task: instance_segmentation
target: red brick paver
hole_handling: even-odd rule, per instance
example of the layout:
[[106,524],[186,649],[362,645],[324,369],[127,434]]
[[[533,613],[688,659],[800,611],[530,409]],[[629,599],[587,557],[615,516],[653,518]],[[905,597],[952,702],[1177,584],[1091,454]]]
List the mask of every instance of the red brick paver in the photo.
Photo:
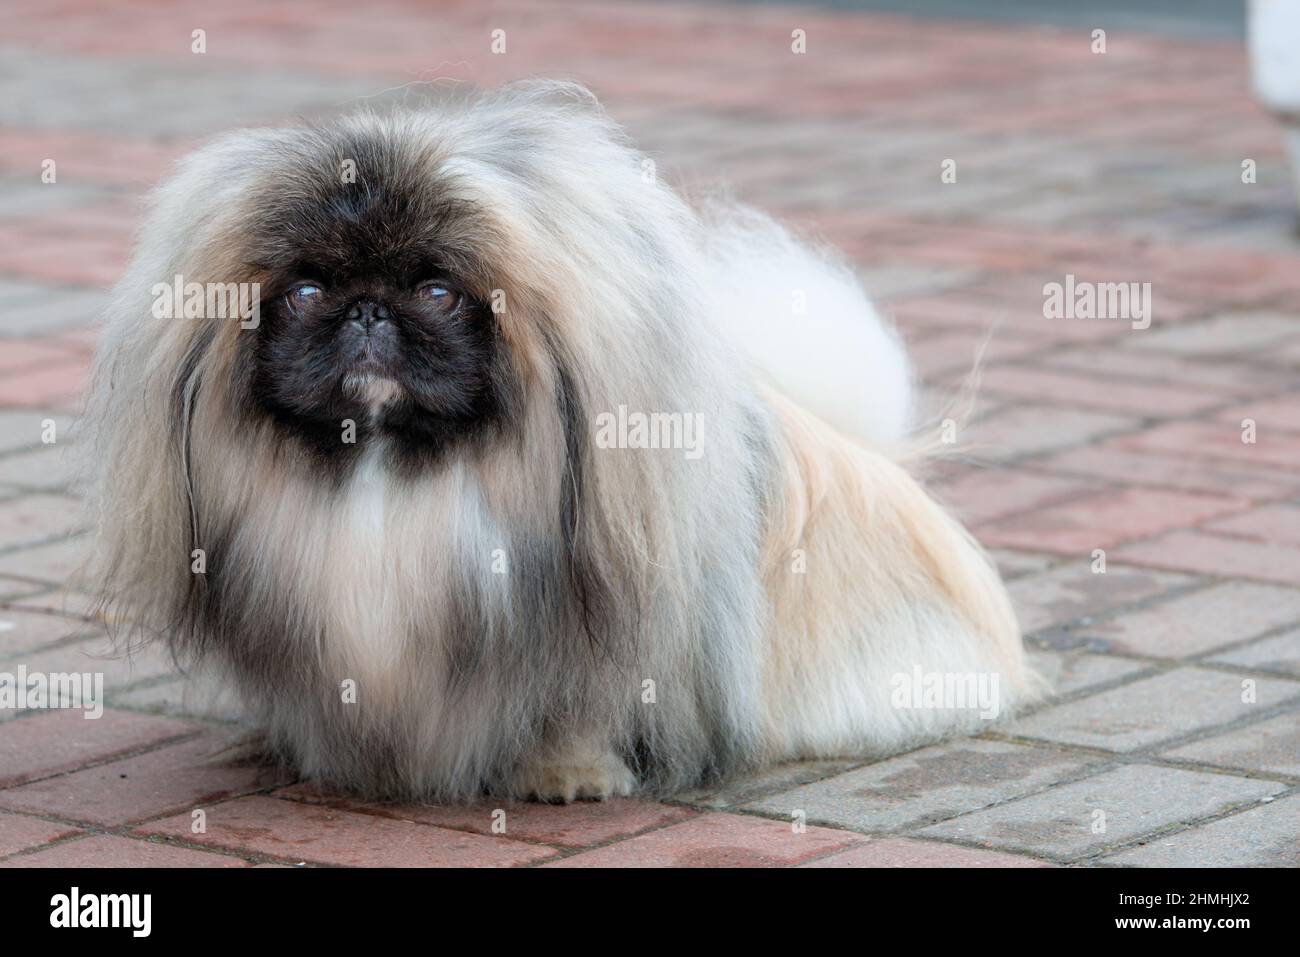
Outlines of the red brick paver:
[[582,802],[569,806],[533,803],[501,802],[458,807],[423,805],[357,805],[320,795],[309,786],[298,785],[277,791],[277,796],[312,802],[330,803],[334,807],[488,835],[501,834],[514,839],[569,848],[588,847],[621,839],[691,818],[698,812],[688,808],[638,800],[616,799],[604,802]]
[[1124,491],[1103,493],[1040,509],[1030,514],[981,526],[980,537],[987,544],[1004,547],[1045,550],[1070,555],[1088,555],[1093,549],[1106,548],[1138,538],[1144,538],[1169,529],[1198,524],[1206,519],[1246,508],[1247,503],[1239,499],[1195,493],[1169,492],[1144,489],[1129,489]]
[[0,812],[0,858],[21,851],[46,845],[53,841],[79,833],[77,828],[22,815]]
[[97,835],[69,841],[39,852],[11,858],[0,863],[0,867],[23,868],[57,867],[62,868],[224,868],[249,866],[248,862],[238,858],[141,839],[133,839],[112,835]]
[[194,725],[174,720],[105,709],[100,719],[87,718],[82,710],[57,710],[35,713],[31,716],[0,723],[0,788],[7,788],[24,782],[47,777],[152,747],[198,731]]
[[206,735],[184,742],[67,775],[50,778],[0,792],[0,807],[108,826],[140,821],[185,809],[200,808],[237,794],[274,785],[278,775],[261,768],[232,766],[211,760],[228,741],[215,736]]
[[437,867],[454,866],[511,866],[535,862],[556,855],[555,850],[502,837],[491,837],[269,797],[248,797],[210,807],[206,812],[206,833],[194,833],[194,818],[188,813],[140,827],[137,834],[168,837],[198,845],[259,854],[287,861],[348,866]]
[[1021,856],[968,848],[936,842],[905,839],[875,839],[864,845],[802,865],[808,868],[914,868],[947,867],[978,868],[1039,867],[1052,866],[1045,862]]
[[[379,15],[364,5],[151,4],[21,3],[8,10],[0,52],[23,91],[0,124],[0,167],[7,193],[0,219],[0,668],[102,671],[111,707],[96,721],[74,711],[0,713],[0,866],[780,866],[837,867],[1272,864],[1294,863],[1294,730],[1300,694],[1300,243],[1280,130],[1253,100],[1243,44],[1112,30],[1106,55],[1091,52],[1089,30],[881,15],[814,5],[501,0],[490,8],[388,0]],[[229,714],[204,711],[161,654],[143,651],[132,664],[104,660],[103,627],[70,583],[88,547],[63,449],[87,380],[106,291],[122,272],[147,190],[199,141],[231,127],[315,116],[422,79],[483,83],[551,74],[586,81],[670,177],[694,192],[715,182],[840,247],[905,336],[933,413],[981,360],[979,403],[956,435],[958,459],[936,465],[934,485],[1002,564],[1036,660],[1058,678],[1058,696],[997,739],[950,747],[940,768],[929,750],[858,770],[854,761],[801,764],[669,802],[626,800],[561,807],[489,802],[469,807],[364,805],[317,793],[268,771],[203,761]],[[1044,286],[1066,279],[1152,284],[1151,322],[1045,318]],[[779,814],[810,793],[824,796],[820,828],[733,810]],[[995,764],[1015,782],[1020,761],[1036,768],[1033,789],[990,785]],[[1117,823],[1104,840],[1088,828],[1095,807],[1110,807]],[[492,54],[490,30],[507,29],[508,54]],[[808,54],[789,51],[793,28],[807,31]],[[190,52],[194,27],[207,30],[208,53]],[[59,421],[58,443],[43,445],[44,419]],[[1099,754],[1123,755],[1121,766],[1098,771]],[[1241,182],[1244,159],[1258,163],[1257,182]],[[940,181],[944,159],[956,161],[957,182]]]
[[1117,559],[1160,568],[1167,568],[1280,583],[1295,586],[1300,584],[1300,548],[1268,542],[1261,542],[1197,531],[1175,531],[1155,539],[1132,543],[1114,552]]
[[807,826],[797,832],[792,823],[728,814],[707,814],[699,818],[634,838],[614,846],[588,851],[545,866],[558,867],[767,867],[796,865],[837,850],[853,847],[865,840],[860,836],[847,832]]

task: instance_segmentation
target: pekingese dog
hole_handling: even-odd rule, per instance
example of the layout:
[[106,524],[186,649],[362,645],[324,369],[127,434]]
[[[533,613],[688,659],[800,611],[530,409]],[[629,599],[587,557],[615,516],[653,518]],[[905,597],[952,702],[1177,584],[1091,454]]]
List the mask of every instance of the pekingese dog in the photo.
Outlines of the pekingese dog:
[[[486,794],[554,800],[668,792],[784,759],[885,754],[974,729],[1023,703],[1035,688],[1004,586],[978,546],[899,464],[913,411],[908,363],[895,333],[876,316],[850,272],[761,215],[724,202],[693,210],[666,185],[583,88],[532,82],[488,94],[454,95],[424,110],[357,114],[328,125],[231,132],[189,157],[156,195],[132,262],[112,298],[91,404],[95,443],[98,590],[114,615],[168,641],[180,659],[216,662],[240,690],[274,754],[312,780],[367,797],[462,800]],[[242,310],[213,310],[213,290],[253,290]]]

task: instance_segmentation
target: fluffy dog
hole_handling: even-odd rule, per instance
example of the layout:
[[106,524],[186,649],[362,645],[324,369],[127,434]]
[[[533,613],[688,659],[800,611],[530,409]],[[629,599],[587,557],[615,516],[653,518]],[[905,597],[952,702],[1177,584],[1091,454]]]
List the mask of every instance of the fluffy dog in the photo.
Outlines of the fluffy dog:
[[[461,801],[485,794],[558,800],[677,789],[787,758],[883,754],[981,727],[981,712],[898,694],[912,675],[992,676],[1003,715],[1033,692],[1015,619],[997,574],[969,536],[899,464],[913,404],[906,356],[848,271],[759,214],[726,204],[695,211],[660,181],[585,89],[536,82],[390,114],[360,113],[326,126],[231,132],[188,158],[157,193],[132,263],[113,296],[92,399],[100,593],[114,615],[168,641],[181,659],[216,663],[238,687],[276,754],[308,777],[363,796]],[[156,307],[165,286],[256,288],[255,322]]]

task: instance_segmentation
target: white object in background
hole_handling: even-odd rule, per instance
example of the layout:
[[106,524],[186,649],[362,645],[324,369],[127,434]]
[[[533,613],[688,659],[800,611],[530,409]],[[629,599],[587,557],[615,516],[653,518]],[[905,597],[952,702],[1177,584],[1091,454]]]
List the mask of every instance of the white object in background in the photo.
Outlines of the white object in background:
[[1297,198],[1300,199],[1300,0],[1251,0],[1249,10],[1249,44],[1255,93],[1268,109],[1274,113],[1284,128],[1291,163]]

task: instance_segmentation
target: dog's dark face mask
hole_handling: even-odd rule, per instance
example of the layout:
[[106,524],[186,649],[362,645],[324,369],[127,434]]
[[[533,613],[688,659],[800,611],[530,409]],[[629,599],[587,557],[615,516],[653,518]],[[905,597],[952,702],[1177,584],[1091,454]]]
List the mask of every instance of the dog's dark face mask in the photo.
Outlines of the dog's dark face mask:
[[383,142],[337,143],[338,155],[356,157],[356,181],[344,181],[336,164],[323,159],[295,170],[304,181],[281,191],[261,212],[253,243],[255,264],[268,277],[262,288],[260,324],[244,345],[251,414],[266,416],[317,455],[343,462],[379,439],[390,454],[405,460],[426,460],[457,441],[478,436],[501,423],[510,388],[496,317],[490,307],[490,278],[465,247],[471,211],[460,209]]

